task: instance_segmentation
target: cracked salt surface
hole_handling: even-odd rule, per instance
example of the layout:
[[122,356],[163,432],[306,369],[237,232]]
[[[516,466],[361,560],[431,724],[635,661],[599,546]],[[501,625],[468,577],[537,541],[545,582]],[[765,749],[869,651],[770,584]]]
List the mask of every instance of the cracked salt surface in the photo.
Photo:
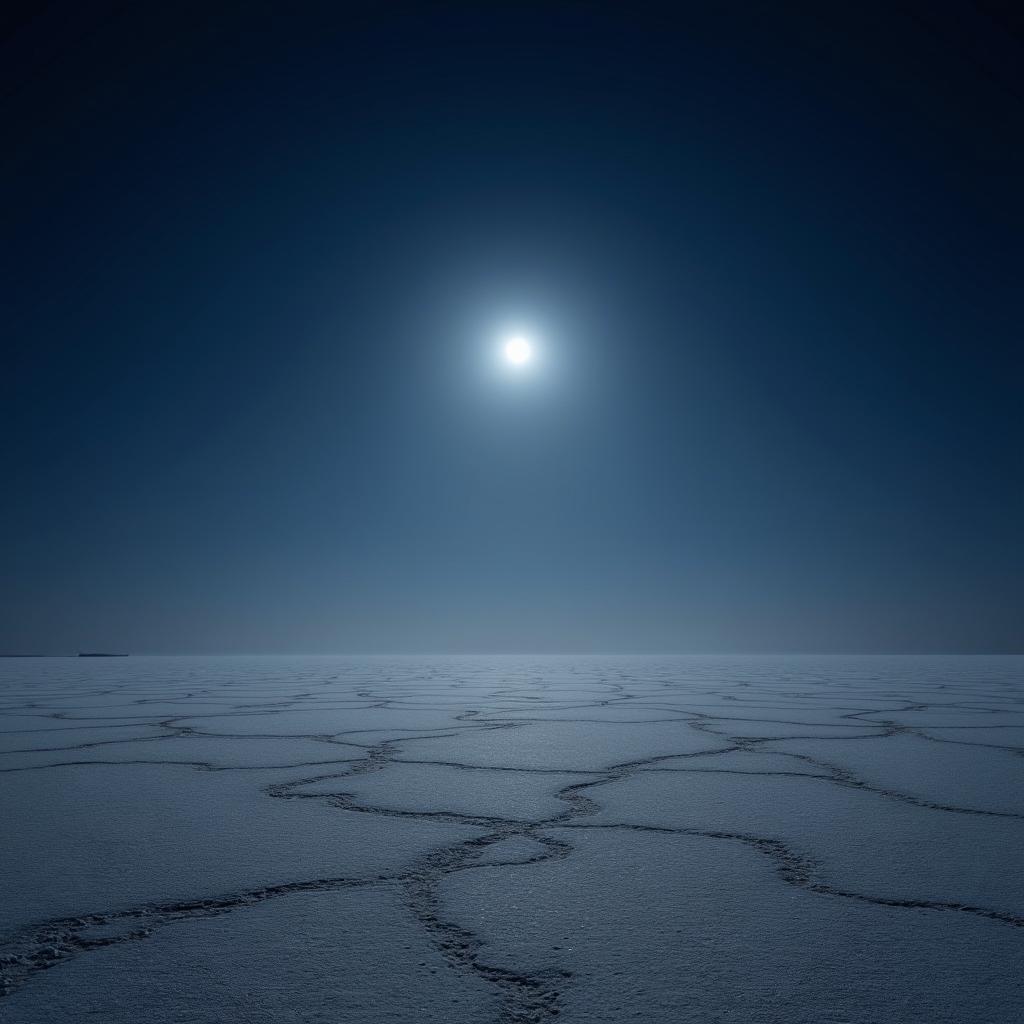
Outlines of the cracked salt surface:
[[9,824],[0,851],[0,929],[3,933],[25,922],[86,912],[123,909],[152,900],[180,900],[282,882],[344,874],[362,875],[395,870],[437,845],[467,837],[472,830],[434,821],[410,821],[401,826],[380,816],[353,821],[350,816],[332,815],[310,801],[295,802],[267,799],[262,788],[285,778],[305,777],[310,770],[198,772],[188,767],[126,764],[67,767],[8,775],[0,793],[0,819]]
[[942,812],[886,798],[873,791],[835,785],[822,778],[772,776],[751,787],[749,776],[709,773],[689,776],[683,786],[670,774],[634,776],[588,793],[603,806],[587,823],[601,825],[612,823],[756,835],[778,841],[817,864],[822,879],[876,896],[918,900],[947,901],[1008,910],[1024,919],[1024,888],[1020,884],[1022,821]]
[[347,658],[9,659],[0,667],[0,822],[0,1018],[17,1024],[94,1018],[106,1021],[492,1021],[510,1024],[612,1020],[753,1022],[1010,1021],[1021,1003],[1024,905],[1021,887],[1024,658]]
[[388,1021],[434,1024],[471,1024],[499,1017],[498,995],[481,979],[453,978],[454,970],[422,931],[412,926],[397,892],[384,888],[353,891],[293,894],[247,909],[244,923],[238,916],[176,923],[140,942],[108,946],[33,981],[8,999],[13,1018],[44,1024],[62,1024],[76,1020],[164,1022],[274,1024],[281,1022],[375,1024]]
[[22,752],[50,751],[73,746],[99,747],[136,739],[146,739],[165,735],[165,731],[143,726],[121,725],[85,728],[64,726],[48,730],[43,723],[16,731],[0,732],[0,767],[18,763],[16,759],[5,756]]
[[442,765],[390,763],[378,771],[354,777],[342,774],[321,776],[315,780],[291,787],[289,792],[296,796],[348,793],[359,805],[416,812],[448,811],[475,816],[530,819],[558,814],[565,810],[557,795],[563,787],[584,778],[596,778],[600,776],[494,771],[470,771]]
[[1024,818],[1024,757],[1007,750],[931,742],[925,738],[912,734],[836,742],[825,740],[771,743],[760,748],[766,752],[773,750],[800,754],[853,774],[872,786],[884,789],[897,779],[902,790],[930,803],[974,808],[997,814],[1016,814]]
[[570,997],[559,1020],[576,1024],[633,1020],[675,1022],[737,1021],[746,1024],[907,1021],[989,1024],[1008,1024],[1024,992],[1020,969],[1020,938],[999,924],[966,917],[844,903],[828,896],[794,890],[774,875],[771,864],[754,849],[707,838],[593,830],[552,832],[575,846],[571,857],[501,874],[492,868],[447,877],[440,893],[454,920],[481,935],[492,962],[532,971],[567,965],[574,974]]
[[[59,763],[143,763],[196,765],[213,769],[228,768],[271,767],[335,762],[365,756],[360,746],[298,737],[232,737],[185,735],[169,731],[157,739],[134,741],[130,738],[88,746],[77,746],[73,748],[25,751],[0,757],[0,773],[55,764],[55,754],[59,753]],[[173,746],[168,746],[169,739],[174,739]]]

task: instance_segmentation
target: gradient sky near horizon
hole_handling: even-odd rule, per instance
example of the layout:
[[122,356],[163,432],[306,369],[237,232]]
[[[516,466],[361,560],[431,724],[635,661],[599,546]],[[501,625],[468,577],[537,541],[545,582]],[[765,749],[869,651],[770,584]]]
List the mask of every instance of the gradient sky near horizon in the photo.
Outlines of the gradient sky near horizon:
[[[2,25],[5,361],[0,386],[5,497],[0,507],[0,652],[835,651],[1021,651],[1024,647],[1021,301],[1024,176],[1022,35],[1003,5],[625,5],[499,3],[31,5]],[[525,374],[503,372],[495,353],[510,324],[533,331],[540,356]]]

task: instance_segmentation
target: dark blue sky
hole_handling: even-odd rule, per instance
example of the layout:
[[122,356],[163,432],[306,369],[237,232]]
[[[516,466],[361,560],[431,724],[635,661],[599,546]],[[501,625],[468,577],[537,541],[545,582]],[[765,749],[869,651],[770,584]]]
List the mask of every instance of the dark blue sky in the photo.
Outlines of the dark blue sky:
[[[999,5],[801,5],[395,4],[48,6],[12,16],[1,55],[5,133],[3,459],[0,651],[1004,651],[1024,649],[1021,309],[1024,53],[1018,28]],[[496,333],[511,320],[530,325],[546,358],[519,380],[492,371]]]

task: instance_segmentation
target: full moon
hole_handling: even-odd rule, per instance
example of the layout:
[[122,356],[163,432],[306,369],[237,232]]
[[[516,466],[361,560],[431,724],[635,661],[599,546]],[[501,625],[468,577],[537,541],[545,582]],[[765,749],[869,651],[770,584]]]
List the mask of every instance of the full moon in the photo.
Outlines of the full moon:
[[529,340],[522,335],[513,335],[506,340],[503,351],[506,361],[514,366],[522,366],[532,358],[532,347]]

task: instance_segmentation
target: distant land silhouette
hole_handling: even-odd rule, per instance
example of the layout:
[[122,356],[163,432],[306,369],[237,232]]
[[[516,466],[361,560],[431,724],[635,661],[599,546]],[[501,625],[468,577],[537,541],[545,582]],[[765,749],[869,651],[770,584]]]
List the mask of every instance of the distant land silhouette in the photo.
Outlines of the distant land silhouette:
[[[54,658],[75,657],[77,655],[64,654],[22,653],[13,652],[15,653],[0,653],[0,658]],[[77,657],[125,657],[130,656],[124,652],[111,653],[105,652],[78,652]]]

